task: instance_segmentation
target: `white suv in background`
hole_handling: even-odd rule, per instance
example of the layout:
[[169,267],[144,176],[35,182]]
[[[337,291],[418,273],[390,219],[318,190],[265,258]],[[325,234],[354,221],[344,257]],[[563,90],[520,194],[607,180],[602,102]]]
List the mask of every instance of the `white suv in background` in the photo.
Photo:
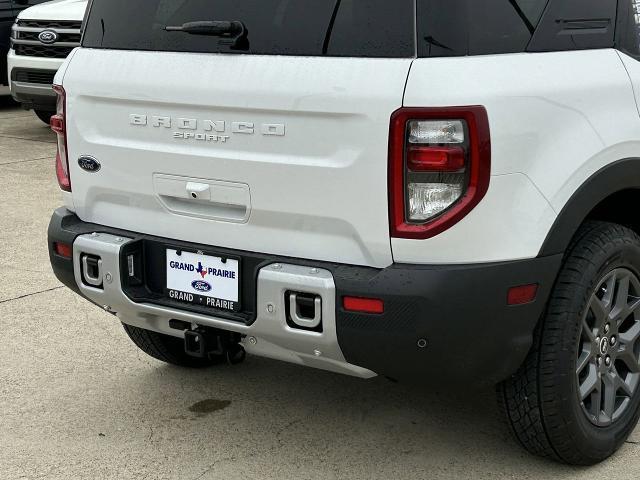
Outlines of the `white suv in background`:
[[52,88],[53,79],[59,67],[72,50],[80,44],[81,27],[88,0],[56,0],[28,8],[20,13],[12,29],[10,50],[7,58],[8,78],[12,96],[26,109],[33,109],[38,117],[44,122],[48,124],[51,116],[55,113],[56,95]]

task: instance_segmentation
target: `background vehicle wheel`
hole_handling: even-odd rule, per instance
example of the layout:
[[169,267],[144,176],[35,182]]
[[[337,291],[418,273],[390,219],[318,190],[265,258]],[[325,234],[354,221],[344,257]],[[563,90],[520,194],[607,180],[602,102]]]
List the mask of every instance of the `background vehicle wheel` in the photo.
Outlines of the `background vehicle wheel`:
[[48,125],[50,125],[50,120],[53,115],[55,115],[55,112],[39,110],[34,110],[34,112],[39,119],[43,122]]
[[143,351],[150,356],[156,359],[166,363],[182,367],[193,368],[204,368],[218,364],[225,360],[223,356],[203,359],[192,357],[186,354],[184,348],[184,341],[179,338],[150,331],[129,325],[123,324],[124,330],[135,344]]
[[498,387],[498,401],[516,439],[531,453],[570,464],[591,465],[602,461],[618,450],[635,428],[640,414],[640,236],[623,226],[602,222],[589,222],[579,231],[570,247],[550,299],[546,313],[536,331],[533,348],[525,362],[517,373]]

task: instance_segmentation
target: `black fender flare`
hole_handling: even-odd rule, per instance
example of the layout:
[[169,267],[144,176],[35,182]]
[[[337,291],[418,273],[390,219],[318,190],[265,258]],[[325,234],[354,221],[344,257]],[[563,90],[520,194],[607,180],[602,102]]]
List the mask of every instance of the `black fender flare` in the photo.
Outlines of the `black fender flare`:
[[565,253],[572,239],[579,228],[596,206],[612,195],[627,190],[640,189],[640,158],[627,158],[612,163],[604,167],[585,181],[569,200],[556,219],[541,249],[540,256],[547,256]]

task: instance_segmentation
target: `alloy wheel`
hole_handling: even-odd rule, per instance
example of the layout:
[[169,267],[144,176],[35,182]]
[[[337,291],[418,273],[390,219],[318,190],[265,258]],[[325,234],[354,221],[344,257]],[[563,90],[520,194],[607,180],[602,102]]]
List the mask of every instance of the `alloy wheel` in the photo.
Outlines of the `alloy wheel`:
[[598,427],[606,427],[614,423],[625,413],[640,386],[640,280],[633,272],[625,268],[619,268],[606,275],[599,283],[591,298],[582,322],[582,328],[577,357],[576,371],[579,399],[583,410],[588,419]]

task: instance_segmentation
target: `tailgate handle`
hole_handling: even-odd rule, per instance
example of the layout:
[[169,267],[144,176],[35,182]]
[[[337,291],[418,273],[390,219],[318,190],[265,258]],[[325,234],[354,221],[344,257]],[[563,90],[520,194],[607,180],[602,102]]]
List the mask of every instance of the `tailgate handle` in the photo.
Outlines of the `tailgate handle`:
[[211,200],[211,187],[209,184],[189,182],[186,186],[188,196],[195,200]]
[[172,213],[235,223],[247,223],[251,212],[251,199],[249,186],[245,184],[214,180],[192,179],[161,174],[155,174],[154,179],[154,187],[160,201]]

